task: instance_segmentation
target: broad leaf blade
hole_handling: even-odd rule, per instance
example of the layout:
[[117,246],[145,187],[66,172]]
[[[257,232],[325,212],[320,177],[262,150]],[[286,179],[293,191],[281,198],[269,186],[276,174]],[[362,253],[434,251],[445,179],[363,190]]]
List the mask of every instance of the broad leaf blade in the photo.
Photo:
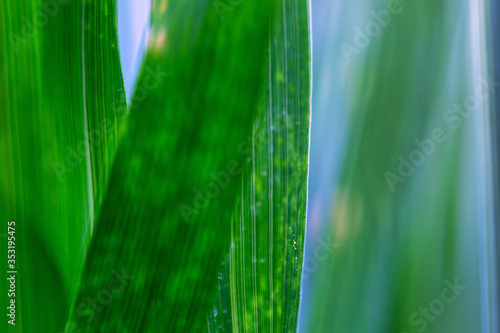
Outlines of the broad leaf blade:
[[[145,62],[131,106],[131,113],[116,159],[107,193],[91,246],[79,296],[72,319],[79,327],[91,331],[99,327],[104,330],[114,329],[136,331],[193,331],[206,327],[206,317],[216,292],[218,266],[230,244],[230,210],[228,205],[240,191],[240,180],[235,177],[215,195],[209,193],[206,208],[196,192],[214,193],[205,188],[214,182],[212,173],[225,172],[236,176],[245,158],[238,153],[238,145],[251,135],[252,124],[259,105],[259,98],[266,87],[261,84],[268,75],[266,62],[269,39],[269,19],[274,16],[274,4],[243,3],[222,21],[208,2],[189,3],[175,1],[155,3],[152,18],[151,38]],[[91,319],[77,310],[80,305],[109,286],[114,269],[134,277],[121,294],[113,295],[113,301]],[[156,76],[157,86],[148,90],[145,82],[152,83]],[[184,212],[180,205],[189,206],[195,213]]]
[[[6,223],[11,220],[16,222],[17,287],[16,294],[16,329],[26,331],[54,332],[63,330],[71,304],[74,285],[78,282],[85,255],[85,248],[91,234],[94,211],[98,206],[94,201],[94,190],[90,160],[93,160],[94,169],[106,169],[111,161],[95,154],[90,157],[87,120],[109,114],[104,103],[95,105],[91,102],[99,99],[104,88],[115,90],[122,85],[117,54],[107,43],[113,44],[114,35],[108,30],[112,23],[98,25],[91,30],[101,42],[102,48],[92,44],[93,49],[101,52],[83,52],[83,7],[81,1],[28,1],[22,2],[4,1],[0,6],[0,44],[0,103],[3,109],[0,115],[0,136],[1,184],[0,199],[2,203],[1,219]],[[106,72],[109,66],[111,75],[91,80],[98,86],[90,87],[85,86],[86,68]],[[104,132],[98,138],[103,150],[111,155],[116,139]],[[105,62],[99,53],[114,54]],[[3,249],[7,254],[5,239],[1,239]],[[5,280],[5,269],[0,275]],[[88,33],[86,41],[93,40]]]

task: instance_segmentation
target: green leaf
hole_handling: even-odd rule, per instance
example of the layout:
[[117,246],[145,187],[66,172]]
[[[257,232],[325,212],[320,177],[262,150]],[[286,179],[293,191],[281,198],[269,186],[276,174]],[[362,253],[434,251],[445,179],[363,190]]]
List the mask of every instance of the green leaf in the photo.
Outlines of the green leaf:
[[[260,293],[276,294],[276,320],[266,319],[278,330],[294,330],[298,308],[302,248],[305,220],[309,117],[309,50],[306,2],[298,2],[288,10],[279,3],[242,3],[221,18],[210,2],[187,3],[178,1],[156,3],[152,12],[151,36],[145,60],[131,104],[131,110],[115,161],[108,188],[89,251],[79,293],[69,324],[85,331],[106,330],[157,332],[162,331],[196,331],[206,328],[208,315],[217,290],[219,266],[230,246],[232,209],[251,199],[242,185],[241,172],[249,175],[248,154],[241,154],[241,145],[251,138],[253,128],[261,127],[271,131],[274,122],[277,129],[273,144],[277,153],[256,150],[262,162],[273,159],[278,184],[272,192],[258,188],[259,195],[277,206],[269,224],[263,216],[259,226],[277,234],[265,237],[276,244],[275,249],[265,248],[280,266],[270,266],[269,274],[276,274],[276,290],[262,282]],[[87,297],[106,300],[104,309],[85,313]],[[111,288],[118,274],[126,275],[122,288]],[[245,293],[247,288],[234,280],[234,287]],[[273,89],[276,101],[269,103],[269,88]],[[284,39],[283,25],[290,34],[290,40]],[[294,241],[298,249],[286,248]],[[237,310],[242,306],[233,301]]]
[[[90,208],[84,159],[79,155],[73,156],[79,142],[84,142],[84,127],[81,64],[81,26],[76,18],[81,17],[81,7],[70,4],[58,5],[57,14],[46,21],[38,21],[48,17],[37,1],[16,2],[4,1],[0,6],[0,33],[1,39],[0,66],[0,103],[3,109],[0,114],[1,172],[2,232],[7,230],[7,221],[16,220],[17,274],[16,304],[17,310],[17,329],[28,331],[40,330],[46,332],[64,325],[73,282],[80,268],[84,240],[90,232]],[[4,282],[7,276],[3,264],[0,276]],[[2,239],[2,253],[7,253],[7,243]],[[8,325],[5,319],[1,324],[5,330]],[[40,307],[48,312],[40,315]],[[7,295],[3,293],[2,298],[6,301]],[[69,223],[76,219],[79,223]],[[64,47],[65,53],[59,51]]]
[[107,0],[105,1],[85,1],[83,5],[83,18],[84,30],[83,34],[84,68],[84,88],[87,141],[90,149],[90,167],[92,178],[92,186],[94,205],[94,212],[97,214],[107,189],[110,171],[113,163],[118,143],[122,120],[127,116],[124,87],[119,55],[118,46],[116,7],[116,1]]
[[[86,247],[92,232],[94,216],[98,209],[117,142],[117,126],[116,110],[124,107],[123,85],[117,50],[114,2],[102,3],[102,11],[90,11],[91,4],[83,5],[83,1],[4,1],[0,6],[0,100],[3,110],[0,114],[0,133],[1,188],[0,192],[2,231],[7,230],[7,221],[16,221],[16,330],[30,332],[51,332],[63,330],[86,254]],[[113,125],[113,131],[101,130],[96,122],[108,118]],[[7,254],[6,239],[0,239],[2,252]],[[5,282],[6,274],[3,268],[0,276]],[[84,33],[84,17],[88,22]],[[0,325],[13,328],[4,321]]]
[[209,322],[209,331],[242,332],[253,331],[276,332],[295,332],[297,325],[306,213],[309,136],[310,76],[309,31],[307,15],[308,1],[279,1],[277,12],[270,25],[270,40],[267,60],[268,76],[265,81],[266,91],[262,95],[258,113],[253,124],[253,134],[239,147],[246,158],[243,168],[242,187],[231,220],[231,246],[219,276],[219,290]]
[[[6,110],[0,113],[0,141],[2,221],[16,221],[17,288],[16,293],[16,330],[49,332],[118,331],[125,332],[196,331],[214,328],[213,301],[222,297],[234,311],[228,329],[294,331],[297,323],[306,203],[308,166],[310,65],[307,1],[251,3],[155,1],[151,19],[151,38],[130,106],[126,108],[117,44],[116,1],[31,1],[20,3],[7,0],[0,7],[0,42],[5,52],[0,53],[0,103]],[[226,257],[231,293],[217,294],[219,267]],[[239,227],[251,229],[245,236]],[[233,298],[236,293],[248,298]]]

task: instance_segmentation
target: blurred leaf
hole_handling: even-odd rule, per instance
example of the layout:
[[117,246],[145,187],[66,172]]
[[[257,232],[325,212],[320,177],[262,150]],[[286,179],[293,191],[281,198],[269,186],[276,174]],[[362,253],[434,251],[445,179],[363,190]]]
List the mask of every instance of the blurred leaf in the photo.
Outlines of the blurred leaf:
[[[277,2],[258,3],[242,2],[223,14],[206,1],[191,3],[176,1],[153,3],[151,35],[145,60],[130,107],[131,112],[126,124],[94,235],[69,326],[87,331],[103,330],[155,332],[164,331],[197,331],[207,328],[207,318],[217,291],[219,265],[230,247],[232,210],[242,192],[241,172],[249,173],[247,163],[248,153],[241,153],[241,145],[251,137],[254,125],[272,131],[270,120],[280,114],[283,118],[275,135],[277,154],[273,157],[277,174],[284,177],[283,185],[276,186],[276,192],[259,192],[269,198],[276,193],[276,199],[281,201],[276,212],[277,221],[273,224],[258,222],[268,230],[276,230],[276,262],[286,266],[276,268],[277,281],[285,285],[276,291],[276,297],[286,295],[285,303],[278,302],[276,316],[282,315],[291,331],[295,325],[299,298],[301,246],[304,232],[309,116],[309,59],[307,13],[305,2],[284,11],[284,18],[278,19]],[[290,30],[290,42],[271,39],[269,21],[274,18],[278,37],[283,38],[280,23]],[[268,87],[280,92],[271,112],[267,113]],[[118,274],[128,277],[119,292],[111,288]],[[89,297],[106,300],[92,310],[87,303]],[[286,237],[295,237],[297,250],[283,249],[285,244],[294,244]],[[287,186],[287,176],[296,183]],[[286,218],[282,214],[293,214],[294,218]],[[289,69],[283,64],[284,58],[290,65]],[[284,327],[278,321],[272,325]],[[285,265],[286,258],[292,263]]]
[[[316,6],[324,32],[323,50],[314,50],[318,57],[317,87],[312,101],[321,115],[313,125],[312,161],[325,160],[323,166],[311,166],[311,213],[309,221],[314,232],[309,261],[317,264],[316,270],[306,266],[311,273],[307,289],[310,293],[304,331],[316,332],[487,332],[490,318],[481,312],[489,308],[487,295],[491,293],[487,260],[485,231],[490,220],[484,212],[489,211],[487,159],[487,101],[480,102],[471,110],[451,111],[455,105],[464,105],[468,97],[474,96],[485,72],[482,38],[479,27],[482,13],[477,2],[401,1],[399,7],[385,27],[378,23],[379,31],[374,33],[375,14],[388,9],[388,2],[369,0],[327,6],[319,0]],[[441,299],[447,281],[454,283],[455,279],[468,288],[446,305]],[[314,250],[320,249],[317,239],[329,237],[340,246],[325,259],[319,261]],[[321,132],[333,132],[337,127],[347,129],[336,138],[340,144],[328,154],[316,147],[334,136],[321,136]],[[342,43],[358,44],[364,37],[367,42],[348,60],[341,47]],[[385,176],[389,171],[400,179],[396,182]],[[338,173],[333,173],[335,163],[339,166]],[[422,311],[431,308],[428,318]],[[357,34],[356,27],[366,32]],[[337,80],[333,73],[342,73]]]

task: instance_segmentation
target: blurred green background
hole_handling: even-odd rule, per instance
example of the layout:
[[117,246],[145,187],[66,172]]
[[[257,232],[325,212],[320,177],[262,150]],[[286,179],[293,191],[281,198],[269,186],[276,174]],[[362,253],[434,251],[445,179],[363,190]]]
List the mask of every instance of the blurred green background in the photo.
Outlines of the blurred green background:
[[[491,129],[494,97],[500,87],[488,82],[492,68],[491,37],[497,33],[490,28],[491,1],[384,1],[364,0],[342,1],[312,0],[313,54],[313,85],[310,178],[306,248],[303,272],[300,332],[498,332],[494,243],[494,163],[492,153],[495,144]],[[448,297],[448,282],[455,285],[455,279],[460,286],[465,286],[452,301]]]

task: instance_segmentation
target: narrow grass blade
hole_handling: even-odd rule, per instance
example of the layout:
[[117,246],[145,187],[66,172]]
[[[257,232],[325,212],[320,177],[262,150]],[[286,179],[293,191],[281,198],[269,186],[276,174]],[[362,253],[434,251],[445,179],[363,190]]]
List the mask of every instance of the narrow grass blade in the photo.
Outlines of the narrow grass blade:
[[307,189],[310,111],[310,51],[307,1],[279,1],[276,15],[270,22],[267,67],[268,74],[263,85],[267,88],[262,95],[258,114],[253,124],[253,134],[240,147],[240,153],[246,157],[241,188],[231,220],[231,248],[219,276],[219,292],[214,305],[214,310],[209,318],[209,330],[216,332],[295,332],[297,324],[305,228]]

